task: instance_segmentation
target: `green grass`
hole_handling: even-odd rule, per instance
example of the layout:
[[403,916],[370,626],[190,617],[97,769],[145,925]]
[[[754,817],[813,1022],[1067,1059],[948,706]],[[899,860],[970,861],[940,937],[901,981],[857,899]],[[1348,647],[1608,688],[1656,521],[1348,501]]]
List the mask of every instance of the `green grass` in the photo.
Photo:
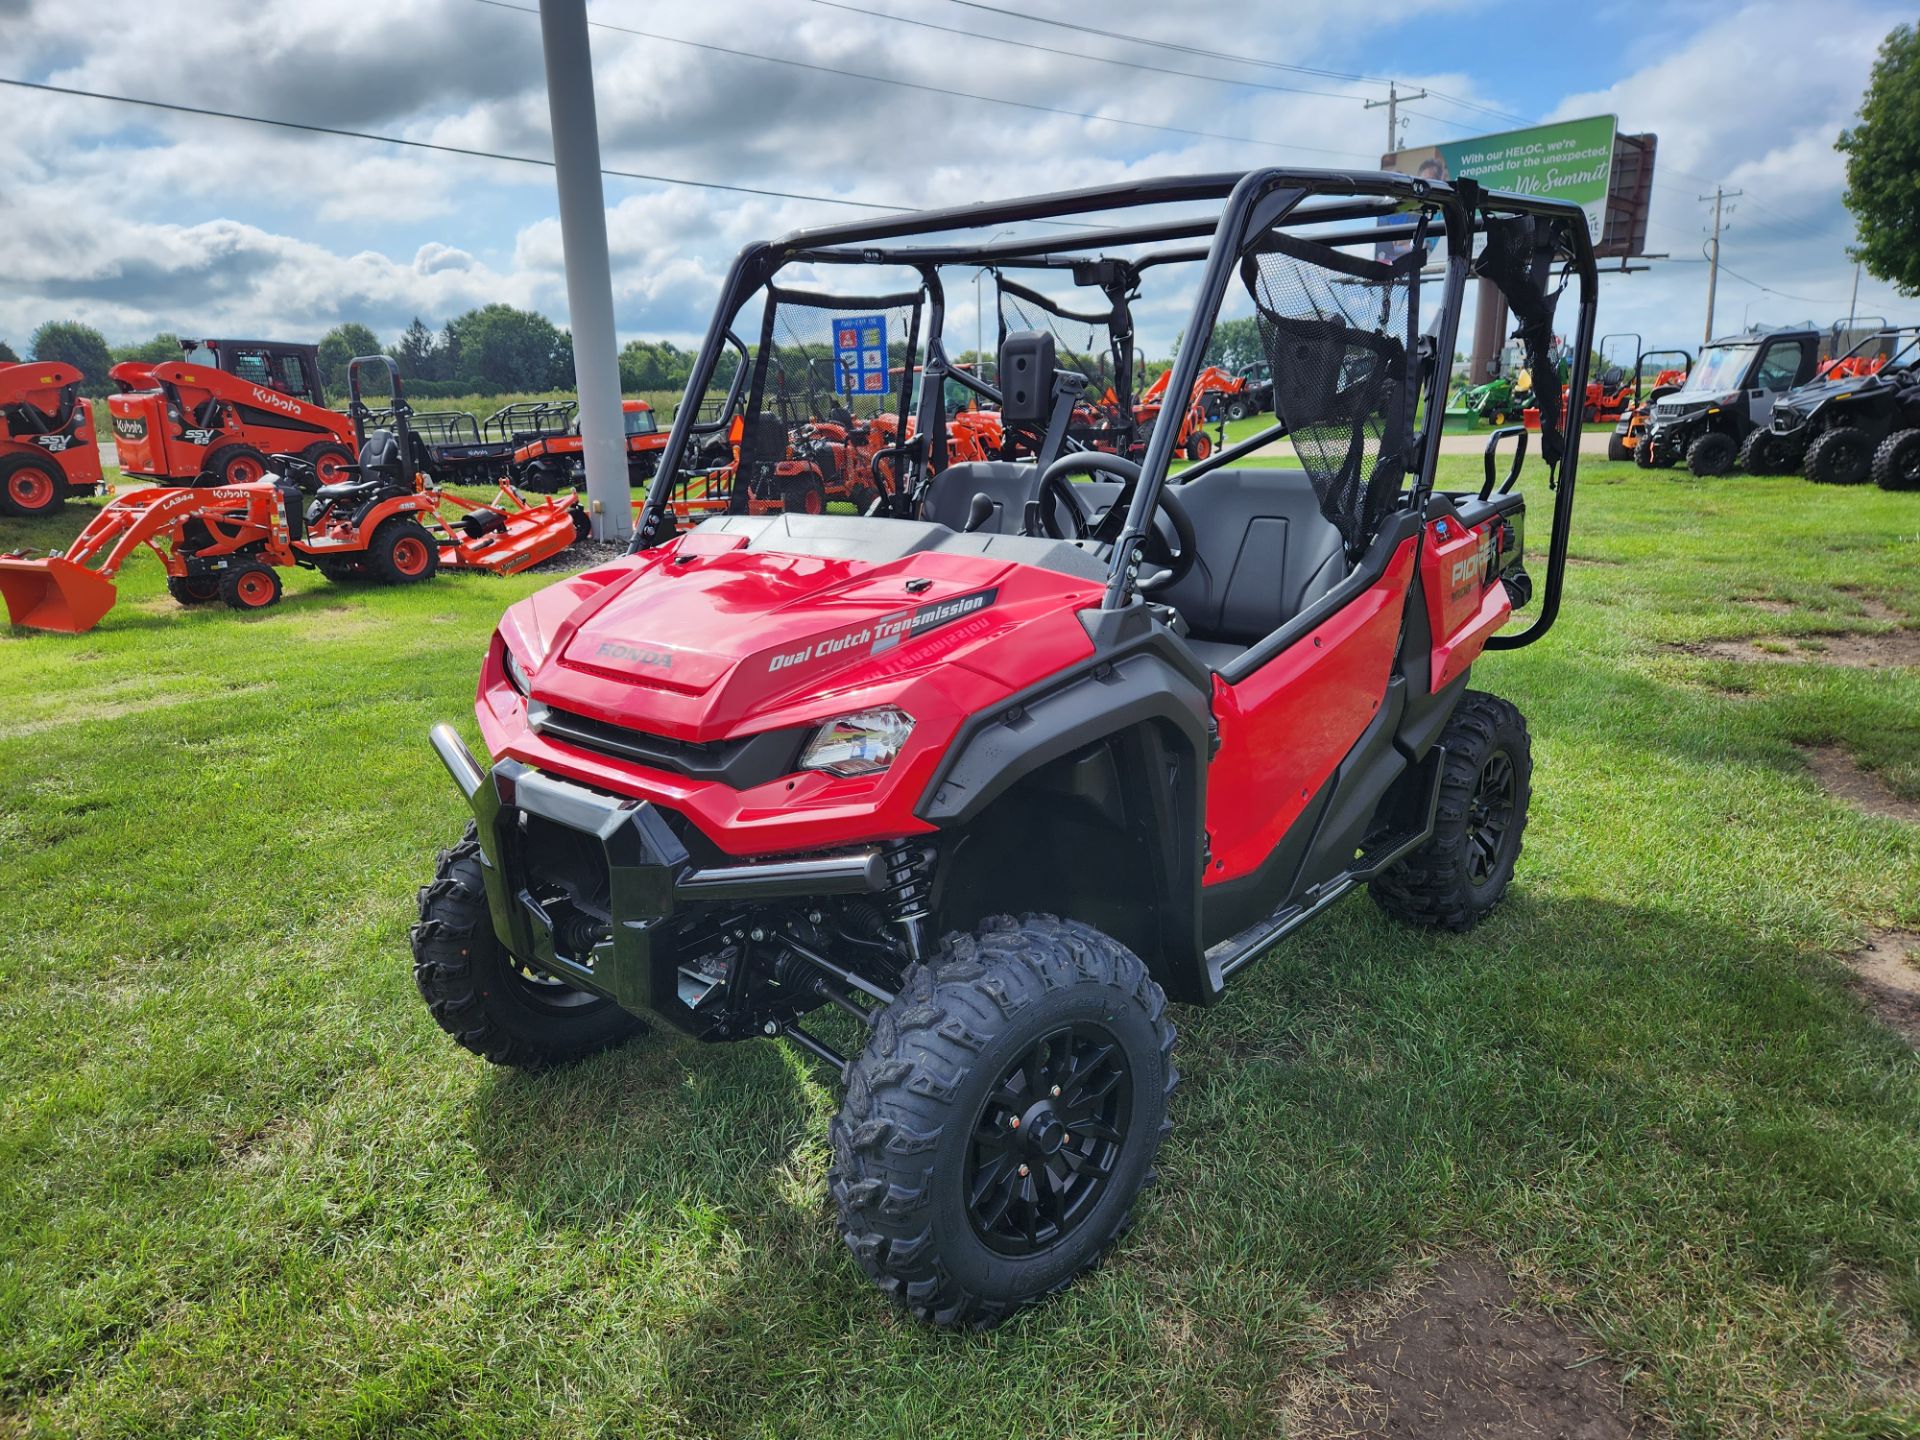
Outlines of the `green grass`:
[[[1864,1324],[1913,1363],[1920,1304],[1920,1075],[1913,1055],[1863,1012],[1834,957],[1871,925],[1920,924],[1920,828],[1854,814],[1816,788],[1793,744],[1840,741],[1905,795],[1920,795],[1920,673],[1700,660],[1667,645],[1714,637],[1886,628],[1862,607],[1869,596],[1920,624],[1920,502],[1913,496],[1587,465],[1563,618],[1545,644],[1483,661],[1475,678],[1527,710],[1538,764],[1532,826],[1512,899],[1471,937],[1433,937],[1394,927],[1357,896],[1247,972],[1212,1011],[1181,1011],[1176,1129],[1136,1229],[1102,1271],[991,1337],[945,1336],[901,1320],[868,1288],[834,1238],[822,1182],[832,1089],[820,1066],[774,1043],[712,1048],[666,1037],[542,1079],[489,1070],[435,1030],[409,979],[411,898],[463,811],[423,739],[430,721],[455,717],[469,736],[476,660],[500,609],[544,581],[448,576],[416,591],[337,587],[300,572],[277,610],[253,617],[173,606],[149,557],[129,566],[119,607],[88,636],[0,635],[0,1433],[83,1435],[1232,1435],[1275,1432],[1279,1397],[1341,1343],[1330,1327],[1355,1295],[1463,1246],[1489,1251],[1605,1344],[1639,1406],[1686,1436],[1914,1433],[1914,1402],[1877,1398],[1853,1340]],[[60,543],[87,510],[53,523],[0,522],[0,545]],[[1792,615],[1731,603],[1738,596],[1792,601]]]

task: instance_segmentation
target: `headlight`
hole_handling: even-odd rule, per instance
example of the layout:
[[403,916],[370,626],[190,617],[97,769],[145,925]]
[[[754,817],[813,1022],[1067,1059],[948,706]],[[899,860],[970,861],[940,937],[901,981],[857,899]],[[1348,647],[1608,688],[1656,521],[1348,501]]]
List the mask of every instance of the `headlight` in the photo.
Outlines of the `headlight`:
[[895,707],[883,707],[835,718],[820,727],[801,756],[800,768],[821,770],[843,776],[874,774],[889,767],[906,743],[914,725],[913,718]]
[[530,683],[525,671],[510,647],[506,646],[503,641],[503,656],[504,668],[510,682],[518,692],[524,696],[530,694]]

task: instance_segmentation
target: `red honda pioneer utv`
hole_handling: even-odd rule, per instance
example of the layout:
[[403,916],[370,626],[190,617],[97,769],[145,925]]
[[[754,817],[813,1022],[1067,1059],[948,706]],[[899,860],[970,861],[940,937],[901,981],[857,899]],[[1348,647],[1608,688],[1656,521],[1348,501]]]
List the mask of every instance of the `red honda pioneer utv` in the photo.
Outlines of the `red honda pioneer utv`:
[[[1598,285],[1588,232],[1577,206],[1397,175],[1264,170],[1147,182],[816,229],[747,248],[733,265],[627,558],[564,580],[508,608],[483,660],[476,708],[490,773],[445,724],[431,738],[473,817],[421,893],[412,943],[416,981],[436,1020],[464,1046],[497,1063],[532,1068],[579,1058],[665,1023],[712,1042],[781,1035],[833,1066],[846,1083],[828,1182],[843,1238],[868,1276],[917,1317],[984,1327],[1073,1280],[1120,1237],[1170,1124],[1175,1004],[1213,1004],[1240,969],[1355,886],[1413,925],[1467,929],[1501,901],[1519,856],[1530,791],[1529,733],[1514,705],[1468,685],[1480,654],[1539,640],[1558,612],[1578,457],[1561,435],[1558,386],[1544,387],[1541,444],[1556,489],[1540,614],[1515,632],[1508,617],[1529,602],[1519,465],[1462,494],[1436,490],[1435,469],[1463,287],[1477,273],[1502,288],[1545,375],[1561,266],[1580,282],[1570,385],[1583,394]],[[1256,317],[1275,379],[1272,424],[1172,477],[1176,427],[1157,426],[1143,460],[1070,446],[1067,428],[1085,377],[1056,369],[1051,335],[1014,332],[1001,345],[998,388],[950,364],[943,342],[945,281],[988,267],[1056,268],[1116,249],[1196,279],[1169,398],[1190,398],[1216,319],[1228,302]],[[735,418],[744,449],[790,355],[781,336],[831,331],[860,320],[859,372],[888,375],[921,406],[890,485],[864,516],[728,512],[676,533],[673,504],[697,414],[732,326],[761,336]],[[1033,458],[947,464],[944,406],[950,376],[1043,435]],[[1012,224],[1085,216],[1104,227],[970,242]],[[1422,287],[1429,240],[1445,240],[1445,277]],[[1246,462],[1285,442],[1300,468]],[[1373,258],[1382,239],[1404,239],[1402,260]],[[853,281],[798,289],[793,271]]]

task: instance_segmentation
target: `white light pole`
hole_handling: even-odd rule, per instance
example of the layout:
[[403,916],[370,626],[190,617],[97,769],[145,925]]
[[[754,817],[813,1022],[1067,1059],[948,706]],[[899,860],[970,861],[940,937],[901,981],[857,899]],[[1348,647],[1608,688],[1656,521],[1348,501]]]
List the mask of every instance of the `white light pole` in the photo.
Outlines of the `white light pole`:
[[541,0],[540,13],[580,419],[583,457],[594,537],[603,540],[625,540],[632,535],[633,521],[615,337],[610,267],[585,0]]

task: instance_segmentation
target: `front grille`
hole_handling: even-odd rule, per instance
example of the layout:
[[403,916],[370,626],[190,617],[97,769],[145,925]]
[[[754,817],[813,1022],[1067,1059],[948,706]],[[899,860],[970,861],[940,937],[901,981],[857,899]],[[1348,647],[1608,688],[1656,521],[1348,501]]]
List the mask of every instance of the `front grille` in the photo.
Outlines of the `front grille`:
[[706,742],[684,741],[607,722],[535,701],[529,704],[529,725],[541,735],[566,744],[692,778],[718,780],[736,789],[752,788],[791,773],[810,727],[770,731],[734,740]]

